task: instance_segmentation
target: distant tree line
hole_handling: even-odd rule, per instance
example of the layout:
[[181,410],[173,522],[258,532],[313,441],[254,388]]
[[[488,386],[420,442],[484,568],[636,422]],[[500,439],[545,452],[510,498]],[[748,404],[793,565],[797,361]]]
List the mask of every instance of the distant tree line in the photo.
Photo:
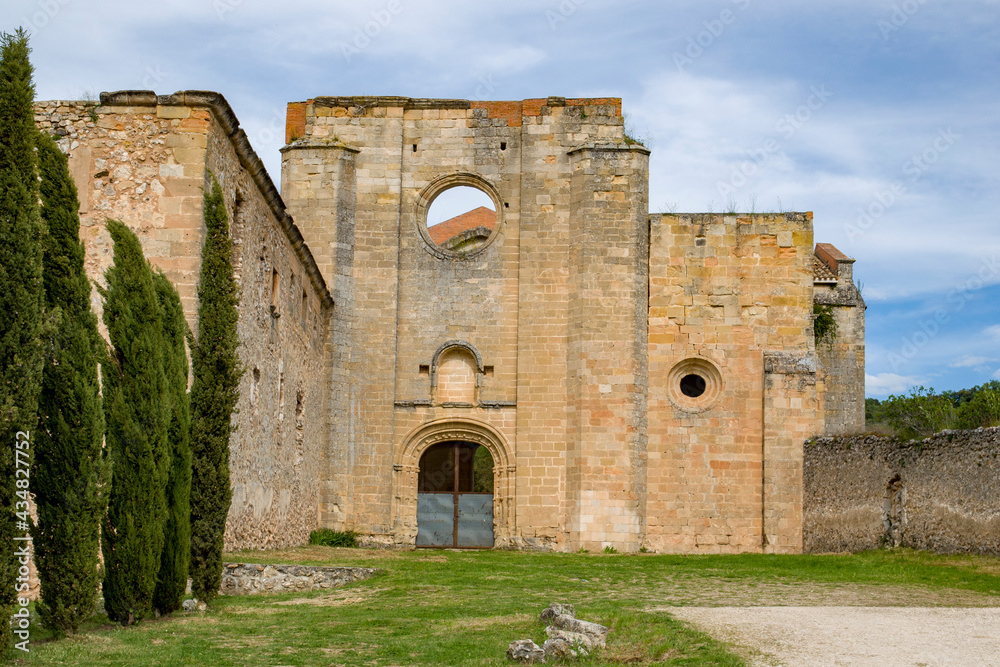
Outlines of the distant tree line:
[[886,426],[897,436],[904,439],[924,438],[946,429],[973,429],[981,427],[991,427],[1000,425],[1000,381],[994,380],[968,389],[936,393],[932,388],[916,387],[906,395],[892,395],[883,401],[873,398],[866,399],[866,422],[869,427]]
[[[15,628],[3,618],[24,606],[27,586],[15,549],[31,534],[41,590],[38,611],[41,622],[58,633],[74,633],[94,611],[101,591],[109,619],[129,626],[154,612],[169,613],[179,608],[190,576],[198,599],[209,601],[219,592],[223,535],[229,503],[228,447],[241,372],[236,350],[236,286],[232,266],[232,247],[221,190],[214,177],[203,206],[207,230],[199,286],[199,336],[190,334],[176,287],[144,258],[140,240],[123,222],[106,221],[113,243],[113,262],[100,291],[109,342],[102,340],[90,304],[91,284],[84,267],[77,193],[66,158],[52,138],[38,131],[34,124],[32,71],[26,32],[0,35],[0,313],[0,549],[0,651],[15,645]],[[193,390],[188,393],[188,347],[193,352]]]

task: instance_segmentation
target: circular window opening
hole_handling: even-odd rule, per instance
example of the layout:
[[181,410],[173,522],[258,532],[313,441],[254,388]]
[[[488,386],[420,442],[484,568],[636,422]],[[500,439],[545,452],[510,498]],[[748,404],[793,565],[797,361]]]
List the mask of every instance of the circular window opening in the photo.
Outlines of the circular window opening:
[[682,377],[680,384],[680,391],[686,396],[696,398],[704,394],[706,390],[706,380],[698,374],[689,374]]
[[457,253],[468,253],[485,245],[492,235],[496,226],[497,214],[493,199],[480,189],[469,186],[457,186],[444,191],[433,200],[428,210],[426,222],[426,227],[429,238],[438,248]]
[[712,407],[720,399],[724,386],[722,375],[715,363],[703,357],[691,357],[677,362],[670,370],[667,377],[667,395],[674,406],[686,412],[701,412]]

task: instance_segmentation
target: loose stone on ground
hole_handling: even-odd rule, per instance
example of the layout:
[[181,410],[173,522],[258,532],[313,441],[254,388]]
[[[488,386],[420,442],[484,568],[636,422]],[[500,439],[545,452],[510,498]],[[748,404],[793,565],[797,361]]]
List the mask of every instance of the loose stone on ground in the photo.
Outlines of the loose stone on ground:
[[541,612],[540,617],[540,622],[549,622],[558,615],[564,614],[575,618],[575,607],[570,604],[551,603],[546,609]]
[[508,647],[507,654],[509,659],[526,663],[544,662],[548,659],[574,659],[590,655],[594,650],[605,648],[609,629],[602,625],[575,618],[575,609],[573,605],[553,603],[540,614],[540,622],[552,622],[545,629],[548,638],[540,648],[530,639],[513,641]]
[[183,611],[205,611],[207,608],[207,603],[192,598],[183,601],[182,606]]
[[529,639],[523,639],[511,642],[507,650],[507,655],[508,659],[529,664],[545,662],[545,653],[535,642]]

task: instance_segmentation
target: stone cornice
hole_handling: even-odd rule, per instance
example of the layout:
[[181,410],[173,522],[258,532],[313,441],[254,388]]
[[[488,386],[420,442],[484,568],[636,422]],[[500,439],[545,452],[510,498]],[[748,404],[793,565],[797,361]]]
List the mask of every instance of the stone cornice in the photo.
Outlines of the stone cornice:
[[628,152],[635,152],[647,155],[651,154],[650,150],[638,142],[614,142],[597,141],[593,142],[589,142],[576,146],[567,152],[568,156],[588,151],[605,151]]

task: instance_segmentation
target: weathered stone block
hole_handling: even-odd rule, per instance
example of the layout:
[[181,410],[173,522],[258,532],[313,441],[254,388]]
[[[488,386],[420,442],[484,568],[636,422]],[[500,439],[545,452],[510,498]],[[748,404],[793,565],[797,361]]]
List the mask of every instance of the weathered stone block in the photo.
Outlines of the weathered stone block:
[[524,639],[511,642],[506,652],[507,658],[513,661],[522,662],[530,664],[544,663],[546,655],[544,651],[530,639]]
[[161,106],[156,107],[156,114],[158,118],[167,119],[185,119],[190,117],[192,111],[190,107],[182,106]]

